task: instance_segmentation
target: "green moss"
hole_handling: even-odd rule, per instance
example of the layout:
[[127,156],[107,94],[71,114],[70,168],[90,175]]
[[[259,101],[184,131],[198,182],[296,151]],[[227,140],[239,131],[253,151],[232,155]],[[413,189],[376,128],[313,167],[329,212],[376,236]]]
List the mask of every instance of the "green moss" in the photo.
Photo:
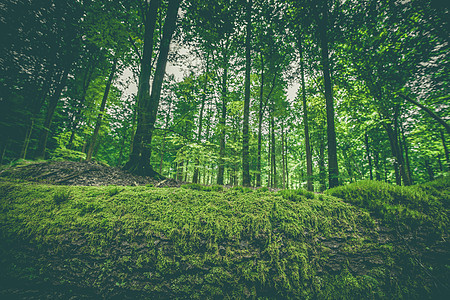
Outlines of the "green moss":
[[[275,193],[260,189],[257,193],[241,188],[222,190],[189,185],[183,188],[121,187],[65,187],[14,182],[0,178],[0,223],[1,241],[0,250],[2,278],[9,277],[48,281],[94,288],[106,297],[136,291],[136,298],[252,298],[257,297],[298,299],[303,298],[343,298],[354,299],[383,297],[393,291],[399,295],[403,295],[395,286],[403,286],[410,296],[423,288],[412,274],[406,282],[399,278],[394,285],[386,285],[386,278],[390,276],[386,270],[393,267],[401,255],[390,243],[381,245],[376,240],[378,223],[366,211],[328,195],[317,197],[304,191],[282,191]],[[354,268],[366,253],[373,253],[382,262],[365,265],[363,270],[345,270],[345,265]],[[56,203],[52,196],[62,190],[70,194],[70,199]],[[343,255],[349,263],[345,264],[338,258]],[[410,264],[405,262],[401,267],[407,269]]]

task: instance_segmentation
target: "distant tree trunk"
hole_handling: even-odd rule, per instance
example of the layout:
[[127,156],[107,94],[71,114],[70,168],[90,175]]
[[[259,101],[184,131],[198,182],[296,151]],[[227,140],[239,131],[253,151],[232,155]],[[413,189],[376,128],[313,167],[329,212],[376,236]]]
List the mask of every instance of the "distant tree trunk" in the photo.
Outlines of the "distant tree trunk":
[[113,64],[113,66],[109,75],[107,83],[104,92],[102,100],[100,107],[99,113],[97,117],[96,123],[88,151],[86,159],[89,162],[92,158],[93,153],[96,146],[96,143],[101,125],[106,106],[106,104],[111,86],[115,73],[117,65],[117,58],[115,58]]
[[400,155],[399,156],[400,151],[396,134],[391,124],[383,123],[385,124],[383,124],[385,128],[390,142],[391,150],[394,160],[394,168],[396,180],[396,185],[401,185],[401,177],[402,179],[401,173],[405,171],[404,170],[402,166],[402,161]]
[[381,168],[379,164],[379,155],[378,151],[374,151],[374,157],[375,173],[375,177],[377,181],[381,181]]
[[[84,73],[83,79],[82,92],[81,98],[78,104],[78,108],[72,118],[70,127],[71,133],[67,147],[68,149],[72,149],[75,136],[76,132],[82,112],[83,105],[86,98],[86,94],[92,80],[93,73],[97,66],[99,60],[95,57],[91,57]],[[94,59],[94,61],[91,60]]]
[[220,137],[220,144],[218,165],[217,182],[218,185],[224,185],[224,175],[225,165],[224,161],[225,153],[225,146],[226,124],[226,115],[228,91],[227,90],[228,70],[228,66],[227,47],[223,47],[223,63],[222,86],[222,106],[221,115],[219,119]]
[[406,173],[408,180],[409,178],[409,183],[410,185],[413,184],[412,172],[411,171],[409,157],[408,145],[406,139],[404,132],[403,126],[401,126],[401,132],[400,132],[402,140],[401,141],[403,151],[404,149],[405,157],[405,164],[407,175]]
[[251,22],[252,0],[247,0],[246,17],[247,24],[246,31],[246,59],[245,80],[244,87],[245,85],[244,98],[244,105],[243,128],[243,143],[242,154],[243,176],[243,186],[247,187],[251,185],[250,171],[249,162],[249,125],[250,103],[250,82],[251,60],[251,45],[250,41],[251,37]]
[[282,165],[282,188],[285,189],[286,187],[286,176],[285,157],[285,151],[284,132],[284,125],[282,121],[281,130],[281,147]]
[[285,143],[285,161],[286,179],[286,188],[289,188],[289,184],[290,182],[289,177],[288,160],[288,135],[286,132],[284,137]]
[[326,189],[326,177],[325,158],[325,146],[324,135],[322,134],[319,141],[319,157],[318,161],[319,169],[319,191],[322,192]]
[[[209,55],[208,53],[206,65],[206,69],[204,81],[203,90],[199,120],[199,125],[197,137],[197,142],[200,143],[201,141],[202,130],[203,124],[203,115],[206,98],[208,82],[209,64]],[[198,183],[199,181],[199,161],[198,157],[196,157],[193,178],[193,183]]]
[[[160,175],[155,172],[150,164],[151,152],[151,143],[158,110],[163,80],[172,36],[176,28],[176,23],[179,5],[181,0],[169,0],[166,18],[164,24],[158,59],[157,62],[150,95],[148,98],[148,90],[141,92],[146,93],[140,97],[138,92],[138,103],[144,102],[138,108],[138,123],[133,146],[133,152],[130,156],[129,162],[125,165],[125,169],[139,175],[145,175],[159,177]],[[147,82],[144,87],[139,88],[148,87],[148,80],[150,73],[143,78]],[[147,60],[151,59],[151,49],[148,54]],[[144,51],[143,62],[146,56]],[[154,29],[154,20],[152,22]],[[144,49],[145,47],[145,39],[144,41]]]
[[433,169],[429,162],[429,158],[427,156],[425,159],[425,167],[427,171],[429,177],[429,181],[435,180],[434,179],[434,174]]
[[258,120],[258,140],[257,161],[256,186],[258,187],[261,186],[261,162],[262,140],[262,127],[263,113],[264,107],[263,102],[264,80],[264,58],[262,52],[260,53],[261,65],[261,77],[260,94],[260,98]]
[[302,96],[303,118],[304,129],[305,143],[305,149],[307,169],[307,191],[314,191],[313,183],[312,156],[310,146],[309,128],[308,123],[308,115],[306,97],[306,91],[304,73],[304,67],[303,50],[302,39],[300,36],[299,43],[300,60],[301,74],[301,80]]
[[327,123],[328,158],[329,182],[329,189],[339,185],[338,175],[337,146],[334,119],[334,107],[332,91],[332,86],[330,74],[330,69],[328,45],[328,35],[327,30],[329,25],[328,22],[328,6],[325,0],[322,12],[321,24],[318,25],[321,48],[321,58],[322,64],[326,103]]
[[267,183],[267,187],[269,188],[272,187],[272,175],[273,169],[271,155],[271,131],[270,127],[271,123],[269,120],[269,129],[268,138],[267,157],[267,161],[269,168]]
[[1,156],[0,161],[0,165],[3,165],[3,162],[4,160],[7,147],[7,145],[9,141],[8,139],[2,139],[1,147],[0,148]]
[[184,160],[182,160],[177,163],[177,167],[176,180],[178,181],[182,181],[183,179],[183,173],[184,167],[183,169],[184,162],[183,164]]
[[55,111],[59,100],[61,96],[62,91],[66,85],[66,83],[70,67],[70,64],[63,72],[61,76],[58,84],[52,96],[50,97],[48,105],[46,117],[43,126],[43,131],[39,139],[36,158],[39,159],[45,159],[45,154],[47,142],[51,124],[53,117]]
[[445,136],[443,131],[440,131],[441,140],[443,145],[444,151],[445,156],[447,164],[447,170],[449,173],[450,169],[450,163],[449,152],[446,143]]
[[366,130],[365,135],[365,139],[366,155],[368,160],[369,168],[370,180],[373,180],[372,165],[372,161],[370,153],[369,144],[369,138]]
[[272,130],[271,137],[272,138],[271,145],[271,160],[273,173],[272,174],[272,186],[273,188],[277,188],[278,186],[277,179],[276,162],[276,158],[275,135],[275,128],[274,130],[275,125],[273,113],[274,112],[273,108],[273,104],[272,106],[272,110],[271,121],[271,132]]

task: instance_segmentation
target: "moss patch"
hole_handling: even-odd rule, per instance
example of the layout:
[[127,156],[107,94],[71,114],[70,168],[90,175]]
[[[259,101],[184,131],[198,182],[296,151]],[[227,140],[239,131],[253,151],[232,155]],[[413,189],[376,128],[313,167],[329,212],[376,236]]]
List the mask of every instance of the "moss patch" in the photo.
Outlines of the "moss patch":
[[426,275],[414,261],[404,259],[407,249],[400,245],[392,230],[383,226],[365,210],[328,195],[316,195],[295,191],[268,192],[263,190],[219,189],[198,190],[191,187],[186,188],[120,187],[115,186],[91,187],[43,185],[0,179],[1,270],[6,270],[0,275],[3,282],[8,278],[74,289],[87,289],[105,297],[157,298],[251,298],[255,297],[299,299],[318,298],[374,298],[394,295],[400,297],[417,297],[434,293],[432,282],[422,280]]

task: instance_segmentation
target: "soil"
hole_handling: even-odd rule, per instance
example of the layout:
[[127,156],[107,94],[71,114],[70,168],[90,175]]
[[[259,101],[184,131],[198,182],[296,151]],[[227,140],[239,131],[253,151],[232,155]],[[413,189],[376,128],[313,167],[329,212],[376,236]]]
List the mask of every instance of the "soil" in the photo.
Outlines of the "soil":
[[73,162],[75,161],[47,161],[39,163],[33,163],[7,168],[0,172],[0,177],[5,177],[21,179],[42,183],[61,185],[96,186],[114,185],[125,186],[130,186],[151,185],[155,187],[179,187],[182,183],[172,179],[168,178],[161,180],[157,180],[147,176],[138,176],[117,167],[113,167],[96,163],[91,161]]

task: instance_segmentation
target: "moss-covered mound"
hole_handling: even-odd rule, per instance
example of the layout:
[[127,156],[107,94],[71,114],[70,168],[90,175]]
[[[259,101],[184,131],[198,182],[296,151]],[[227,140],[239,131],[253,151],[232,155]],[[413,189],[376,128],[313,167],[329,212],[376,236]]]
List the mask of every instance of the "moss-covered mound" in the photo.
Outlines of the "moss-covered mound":
[[[352,299],[437,297],[446,294],[443,269],[448,268],[448,263],[438,262],[442,267],[437,273],[427,265],[414,259],[411,250],[388,224],[383,226],[371,212],[331,196],[310,194],[299,191],[273,192],[243,189],[227,189],[198,190],[187,188],[119,187],[115,186],[99,187],[61,186],[42,185],[1,179],[0,184],[0,260],[0,296],[21,295],[29,296],[32,290],[50,297],[108,298],[157,299],[194,298],[283,298]],[[444,222],[433,237],[435,242],[444,235],[446,228]],[[422,214],[431,218],[436,216],[424,210]],[[424,190],[424,195],[433,195],[433,191]]]

